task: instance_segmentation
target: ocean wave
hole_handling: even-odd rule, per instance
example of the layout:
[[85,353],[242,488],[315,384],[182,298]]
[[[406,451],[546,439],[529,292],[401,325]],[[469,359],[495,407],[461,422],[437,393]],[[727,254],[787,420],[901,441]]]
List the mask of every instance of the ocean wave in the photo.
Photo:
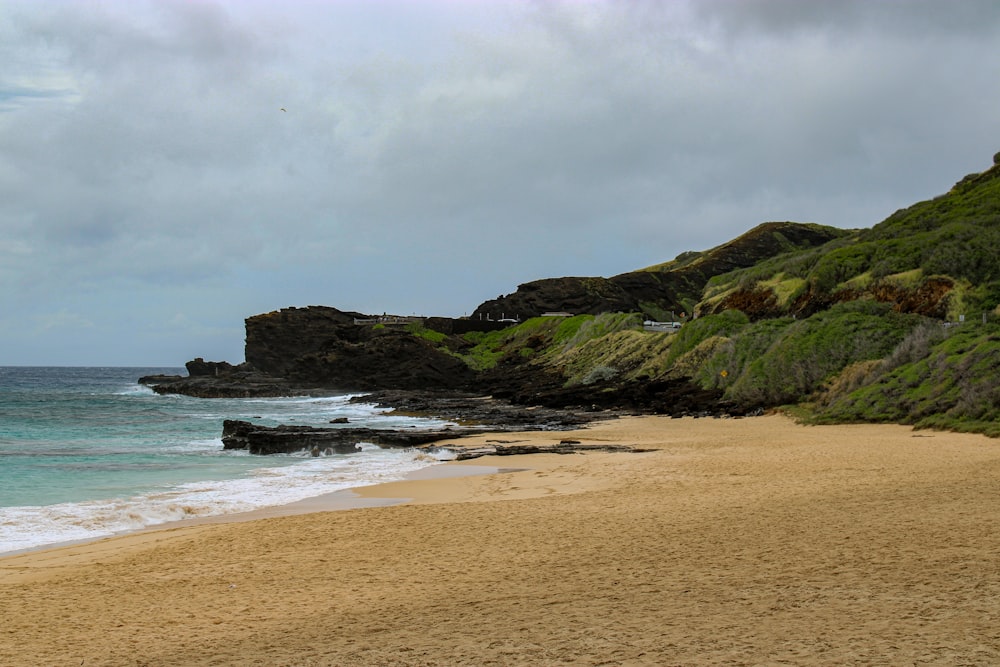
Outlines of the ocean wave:
[[273,506],[279,506],[344,489],[403,479],[407,473],[437,463],[424,454],[413,450],[386,450],[366,445],[359,454],[312,458],[293,465],[258,468],[245,478],[185,483],[168,490],[120,499],[66,503],[56,505],[0,508],[0,554],[62,543],[100,538],[184,519],[233,514]]

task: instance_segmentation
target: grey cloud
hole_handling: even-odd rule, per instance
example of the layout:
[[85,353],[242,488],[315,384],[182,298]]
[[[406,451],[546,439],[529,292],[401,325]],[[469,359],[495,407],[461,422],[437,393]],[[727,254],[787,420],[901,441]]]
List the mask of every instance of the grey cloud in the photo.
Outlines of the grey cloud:
[[[886,144],[919,144],[928,128],[908,121],[905,102],[927,105],[910,81],[934,65],[915,43],[873,65],[869,60],[877,44],[838,54],[822,43],[799,45],[793,54],[767,53],[767,45],[755,49],[756,65],[743,65],[722,57],[693,52],[688,44],[649,36],[628,42],[632,22],[610,21],[622,34],[600,31],[591,35],[573,25],[552,28],[559,16],[545,15],[545,30],[527,33],[509,52],[494,44],[490,55],[506,64],[493,72],[478,70],[451,72],[437,95],[416,99],[383,148],[381,177],[396,197],[389,203],[419,214],[423,205],[428,218],[439,220],[489,204],[515,215],[510,224],[542,218],[552,227],[603,223],[616,210],[669,209],[669,202],[681,198],[694,209],[705,197],[747,197],[765,176],[767,187],[819,190],[837,186],[857,192],[876,186],[864,169],[843,169],[851,160],[867,166]],[[526,62],[524,52],[545,55]],[[606,44],[619,45],[609,54]]]
[[940,2],[936,0],[888,0],[873,2],[869,0],[840,0],[833,2],[786,0],[697,0],[689,3],[692,10],[699,16],[736,33],[752,33],[757,31],[780,34],[806,30],[837,34],[862,30],[876,30],[883,35],[905,35],[911,37],[939,37],[943,35],[985,36],[994,33],[1000,17],[1000,5],[990,0],[968,0],[960,2]]
[[998,134],[995,39],[1000,22],[975,1],[942,24],[939,9],[922,3],[632,2],[503,4],[337,3],[240,3],[20,4],[0,29],[0,56],[15,65],[1,74],[0,90],[26,92],[0,101],[0,275],[19,291],[0,293],[0,306],[62,323],[90,310],[105,312],[138,337],[130,309],[150,319],[169,319],[212,348],[248,314],[289,305],[329,304],[352,309],[459,314],[523,281],[556,275],[619,273],[723,242],[767,219],[798,219],[845,226],[870,226],[898,207],[943,191],[966,171],[986,167]]

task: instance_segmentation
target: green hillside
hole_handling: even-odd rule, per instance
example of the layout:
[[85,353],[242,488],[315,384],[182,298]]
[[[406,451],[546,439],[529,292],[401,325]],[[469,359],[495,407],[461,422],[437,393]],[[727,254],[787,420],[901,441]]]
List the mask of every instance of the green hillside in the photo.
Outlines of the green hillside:
[[993,167],[982,173],[966,176],[947,193],[896,212],[880,224],[807,251],[789,253],[745,269],[713,277],[699,306],[700,312],[715,313],[738,307],[753,318],[785,314],[810,315],[835,303],[867,298],[890,303],[898,310],[949,319],[995,310],[1000,300],[1000,165],[998,153]]
[[[1000,269],[1000,153],[989,171],[965,177],[946,194],[899,211],[878,225],[833,239],[821,247],[796,249],[748,267],[709,277],[696,311],[699,315],[676,333],[646,332],[638,315],[606,313],[565,318],[535,318],[504,331],[468,335],[447,349],[479,372],[498,367],[529,369],[561,378],[566,387],[590,385],[594,390],[687,377],[706,389],[719,389],[725,400],[744,409],[795,406],[796,414],[817,422],[891,422],[1000,435]],[[671,265],[698,263],[698,255],[693,253]]]

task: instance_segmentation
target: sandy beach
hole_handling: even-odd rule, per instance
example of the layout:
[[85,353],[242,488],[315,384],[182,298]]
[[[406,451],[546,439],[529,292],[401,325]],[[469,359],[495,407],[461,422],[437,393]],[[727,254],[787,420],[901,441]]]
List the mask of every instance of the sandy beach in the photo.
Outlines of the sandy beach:
[[803,427],[780,415],[735,420],[645,417],[602,422],[575,432],[484,435],[480,440],[555,442],[563,438],[648,447],[647,453],[546,454],[473,460],[474,476],[441,476],[363,488],[357,493],[377,506],[329,512],[316,500],[304,514],[174,527],[0,559],[0,665],[151,665],[330,666],[357,665],[1000,665],[1000,442],[979,436],[914,430],[900,425]]

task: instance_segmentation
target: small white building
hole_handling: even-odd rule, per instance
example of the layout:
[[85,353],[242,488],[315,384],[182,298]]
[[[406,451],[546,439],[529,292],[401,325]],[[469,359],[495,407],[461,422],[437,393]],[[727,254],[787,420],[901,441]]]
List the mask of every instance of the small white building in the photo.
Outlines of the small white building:
[[683,323],[675,321],[669,322],[660,322],[648,320],[643,323],[643,330],[661,332],[677,332],[681,327]]

